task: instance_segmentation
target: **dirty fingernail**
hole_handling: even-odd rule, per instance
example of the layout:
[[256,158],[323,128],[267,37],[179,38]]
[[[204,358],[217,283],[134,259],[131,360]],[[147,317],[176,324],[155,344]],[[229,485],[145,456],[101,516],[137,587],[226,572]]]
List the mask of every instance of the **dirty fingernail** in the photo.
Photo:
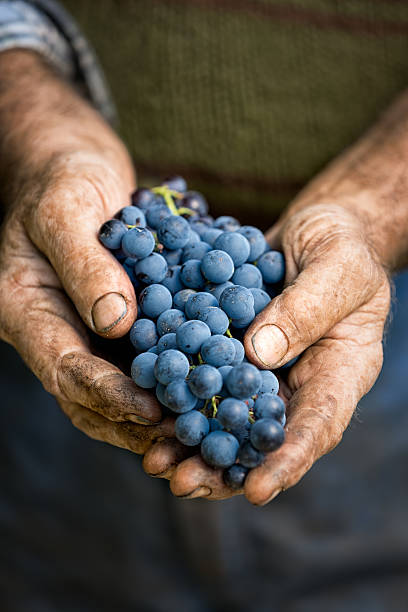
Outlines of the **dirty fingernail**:
[[202,497],[206,497],[210,495],[212,491],[211,490],[211,489],[205,486],[200,486],[194,490],[189,494],[184,496],[180,496],[184,499],[192,499]]
[[273,324],[263,325],[252,337],[252,344],[257,356],[264,365],[271,367],[280,361],[286,354],[289,346],[287,337],[279,327]]
[[101,333],[109,331],[123,319],[127,311],[126,301],[122,295],[118,293],[109,293],[104,295],[95,302],[92,309],[92,317],[95,329]]

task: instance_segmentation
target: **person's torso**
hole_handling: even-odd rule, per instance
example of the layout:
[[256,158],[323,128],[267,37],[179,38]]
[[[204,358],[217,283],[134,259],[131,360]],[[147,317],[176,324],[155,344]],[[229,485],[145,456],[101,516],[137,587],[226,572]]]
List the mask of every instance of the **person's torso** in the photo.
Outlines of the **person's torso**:
[[202,189],[218,212],[238,214],[243,220],[266,225],[308,179],[341,150],[355,140],[408,81],[408,6],[404,3],[381,0],[160,0],[81,0],[63,0],[95,47],[106,73],[119,109],[121,133],[133,154],[142,179],[177,173],[185,175],[192,187]]

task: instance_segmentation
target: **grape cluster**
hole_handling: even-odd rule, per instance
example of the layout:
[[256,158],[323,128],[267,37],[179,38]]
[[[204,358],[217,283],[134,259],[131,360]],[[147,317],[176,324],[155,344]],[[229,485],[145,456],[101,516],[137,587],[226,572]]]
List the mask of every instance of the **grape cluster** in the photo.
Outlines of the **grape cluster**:
[[256,315],[270,302],[284,276],[284,259],[282,253],[270,249],[261,231],[251,226],[242,226],[231,216],[221,216],[214,220],[208,213],[208,204],[200,193],[188,190],[183,177],[172,177],[155,189],[139,188],[131,195],[131,205],[125,207],[101,227],[98,237],[104,246],[110,249],[126,270],[134,286],[138,299],[138,317],[130,331],[130,340],[137,353],[131,365],[131,376],[139,387],[153,390],[162,406],[176,414],[175,432],[178,439],[186,446],[200,446],[201,455],[208,465],[224,469],[224,481],[234,490],[242,487],[248,471],[262,463],[265,453],[277,449],[284,441],[285,406],[278,394],[279,387],[278,378],[271,371],[259,369],[246,360],[241,338]]

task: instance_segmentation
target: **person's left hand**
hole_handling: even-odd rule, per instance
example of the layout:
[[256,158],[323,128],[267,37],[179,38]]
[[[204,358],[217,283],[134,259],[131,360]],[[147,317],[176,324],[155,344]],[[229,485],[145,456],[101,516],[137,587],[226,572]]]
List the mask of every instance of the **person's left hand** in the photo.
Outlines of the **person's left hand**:
[[[340,441],[360,398],[371,388],[379,373],[382,363],[382,337],[390,301],[390,285],[386,274],[369,242],[363,225],[358,218],[338,205],[321,204],[290,211],[269,233],[269,240],[273,247],[283,249],[286,261],[285,288],[254,321],[244,337],[247,357],[260,368],[278,368],[300,354],[301,358],[290,370],[287,380],[281,391],[287,403],[286,440],[280,449],[267,455],[263,464],[249,473],[243,492],[249,501],[257,505],[266,504],[281,492],[297,483],[319,457],[333,449]],[[186,498],[204,497],[208,499],[222,499],[242,492],[231,491],[223,482],[222,471],[209,468],[197,454],[177,465],[176,454],[183,451],[175,442],[164,441],[151,447],[144,459],[145,470],[150,474],[171,478],[171,489],[175,496]]]

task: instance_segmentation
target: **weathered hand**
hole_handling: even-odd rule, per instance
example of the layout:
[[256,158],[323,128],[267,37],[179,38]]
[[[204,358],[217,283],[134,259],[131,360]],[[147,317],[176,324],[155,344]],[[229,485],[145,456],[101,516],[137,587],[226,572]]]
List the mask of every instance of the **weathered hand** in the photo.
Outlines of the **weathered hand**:
[[[274,247],[283,249],[287,267],[284,291],[256,318],[246,334],[245,343],[248,358],[260,368],[277,368],[301,353],[301,359],[291,368],[284,390],[288,415],[285,442],[279,450],[268,455],[262,465],[249,473],[243,492],[250,502],[260,505],[267,503],[281,491],[295,485],[316,460],[339,443],[359,400],[370,388],[378,376],[382,362],[382,337],[390,300],[390,289],[387,276],[366,236],[365,229],[357,217],[337,205],[321,204],[304,208],[292,214],[290,209],[285,218],[269,232],[268,238]],[[208,468],[198,455],[181,462],[171,477],[171,489],[176,496],[220,499],[235,494],[223,484],[221,471]],[[146,456],[144,462],[147,471],[157,470],[160,462],[154,446]],[[167,458],[161,453],[161,471],[165,471],[164,463]]]
[[0,336],[14,346],[48,391],[54,395],[75,425],[91,436],[139,452],[144,452],[155,438],[172,435],[173,427],[171,419],[156,427],[145,427],[161,420],[161,411],[154,397],[149,393],[140,389],[114,365],[93,354],[89,333],[82,321],[93,331],[105,337],[114,338],[124,334],[135,320],[136,304],[133,288],[123,268],[97,240],[97,231],[102,222],[114,214],[129,197],[129,185],[98,158],[90,155],[72,154],[60,159],[49,167],[49,173],[35,189],[28,188],[12,209],[3,229],[0,252]]

